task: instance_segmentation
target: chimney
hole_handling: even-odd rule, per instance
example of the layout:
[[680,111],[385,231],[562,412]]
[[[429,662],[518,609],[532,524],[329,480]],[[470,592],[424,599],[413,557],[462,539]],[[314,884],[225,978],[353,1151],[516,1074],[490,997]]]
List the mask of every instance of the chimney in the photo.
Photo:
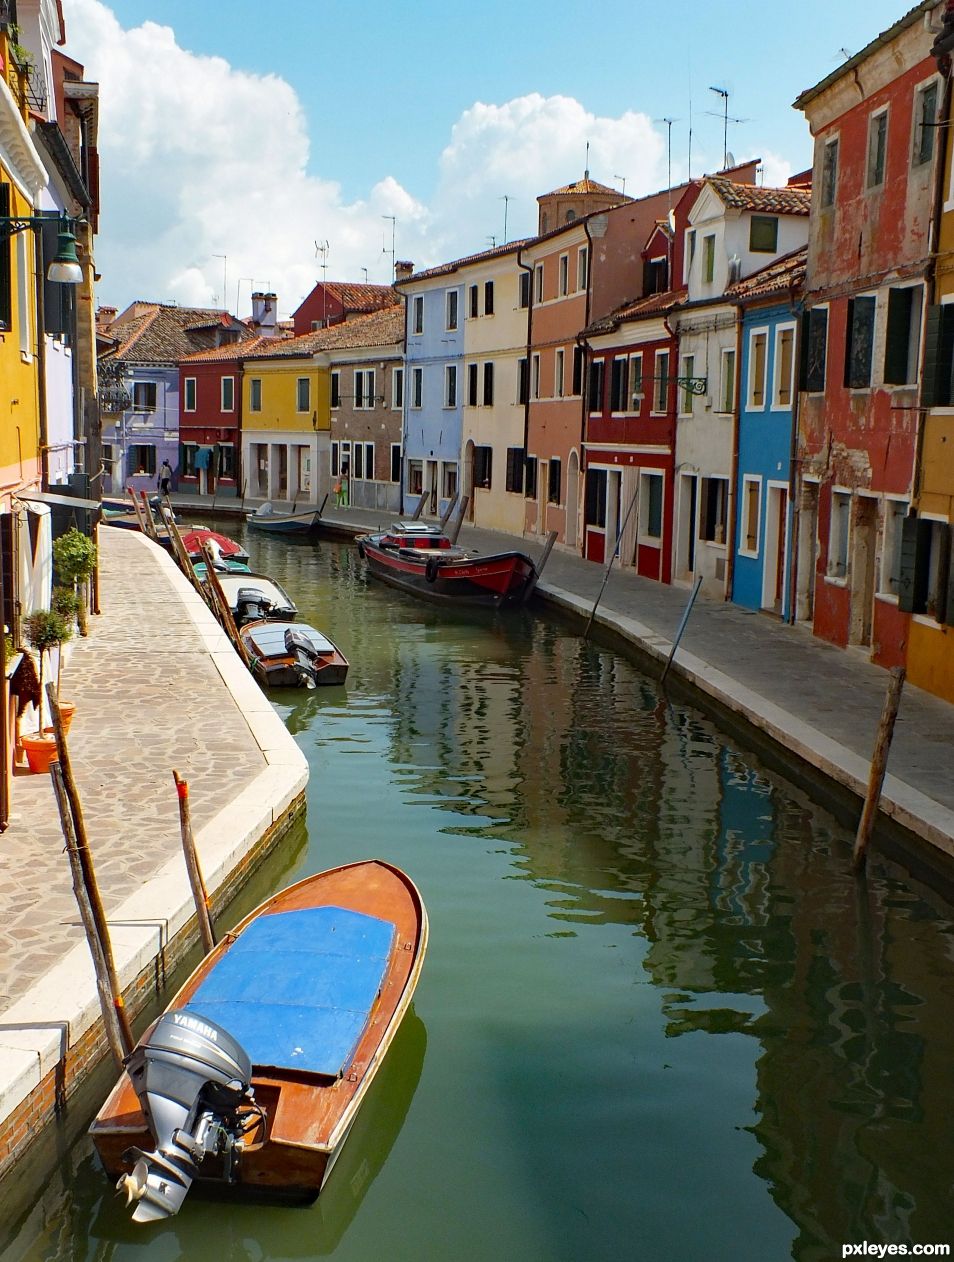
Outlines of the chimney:
[[414,268],[413,262],[404,260],[395,261],[395,283],[406,280],[413,274]]
[[277,335],[277,295],[272,292],[267,293],[255,292],[252,296],[252,322],[262,336],[273,337]]

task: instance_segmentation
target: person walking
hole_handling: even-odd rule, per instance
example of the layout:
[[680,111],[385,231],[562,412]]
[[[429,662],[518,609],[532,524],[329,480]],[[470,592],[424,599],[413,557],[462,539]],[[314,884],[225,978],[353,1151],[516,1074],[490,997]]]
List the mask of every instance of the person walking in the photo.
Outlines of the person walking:
[[340,483],[341,489],[340,506],[345,507],[349,506],[349,465],[346,463],[342,463]]
[[168,459],[165,459],[160,468],[158,482],[159,496],[166,497],[170,494],[173,475],[173,471]]

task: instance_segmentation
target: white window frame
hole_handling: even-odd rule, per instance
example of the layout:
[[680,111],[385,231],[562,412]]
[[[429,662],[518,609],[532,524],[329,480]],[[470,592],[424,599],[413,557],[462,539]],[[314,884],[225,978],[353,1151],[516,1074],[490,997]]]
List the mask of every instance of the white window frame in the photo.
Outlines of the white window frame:
[[[458,376],[458,368],[456,364],[445,365],[444,380],[443,408],[452,409],[459,407]],[[453,393],[453,401],[450,400]]]
[[[852,494],[849,488],[835,485],[831,492],[831,503],[829,517],[829,528],[826,571],[825,578],[826,582],[842,586],[847,585],[847,571],[850,554],[852,502]],[[843,517],[840,508],[843,502],[846,502],[846,510]],[[839,557],[843,554],[844,560],[833,560],[837,552]],[[839,506],[839,512],[835,514],[836,498]],[[842,522],[844,529],[842,536]]]
[[[772,376],[772,401],[770,411],[791,411],[794,405],[796,390],[796,366],[795,361],[797,345],[797,327],[795,322],[784,322],[776,325],[774,338]],[[780,402],[781,384],[781,348],[782,334],[786,331],[792,332],[789,389],[789,403]]]
[[[396,443],[392,442],[389,446],[388,478],[391,485],[400,485],[401,477],[401,442]],[[396,449],[398,453],[398,458],[397,462],[398,468],[398,479],[394,480],[391,475],[395,464],[394,455]]]
[[[220,380],[220,412],[225,413],[235,411],[235,376],[223,376]],[[231,387],[231,404],[227,407],[225,398],[226,388],[226,382],[230,383]]]
[[[935,158],[938,152],[939,140],[942,133],[936,125],[940,110],[943,88],[939,76],[935,74],[915,85],[913,96],[912,133],[911,138],[911,163],[912,169],[929,165]],[[935,126],[931,129],[934,133],[931,157],[919,162],[915,160],[919,149],[920,136],[918,130],[922,98],[933,85],[936,93],[935,106]]]
[[[668,412],[671,353],[669,350],[655,350],[654,355],[654,373],[651,416],[665,416]],[[660,373],[660,362],[664,358],[666,365],[666,374]],[[660,396],[662,398],[664,406],[659,408]]]
[[544,301],[543,295],[544,291],[544,267],[543,262],[536,262],[534,270],[534,285],[535,299],[538,304]]
[[[748,411],[764,411],[768,408],[769,384],[769,325],[752,328],[749,332],[749,351],[747,359],[746,388],[746,406]],[[764,338],[764,350],[762,396],[762,401],[759,405],[754,402],[754,396],[755,376],[754,372],[755,360],[755,343],[758,338]]]
[[[197,377],[184,377],[183,400],[183,411],[187,413],[194,413],[197,409]],[[191,406],[189,400],[190,392],[190,386],[192,395]]]
[[558,297],[566,297],[569,293],[569,253],[564,253],[559,256],[558,269]]
[[340,379],[341,375],[339,370],[332,370],[330,378],[330,408],[337,410],[341,405]]
[[[870,113],[868,120],[865,165],[864,192],[882,189],[885,185],[887,177],[889,131],[890,126],[889,107],[888,104]],[[880,180],[876,183],[871,183],[872,143],[876,120],[885,117],[885,131],[884,162]]]
[[892,581],[897,584],[898,578],[892,576],[890,571],[895,563],[900,571],[900,551],[902,523],[910,508],[910,502],[908,496],[884,495],[881,547],[877,597],[896,604],[898,600],[897,586],[892,587]]
[[[459,290],[455,288],[450,288],[445,293],[445,332],[457,332],[459,328],[459,317],[460,299]],[[452,313],[453,307],[453,323],[451,323]]]
[[[840,144],[840,132],[836,132],[825,137],[820,146],[821,162],[818,177],[819,199],[819,210],[824,211],[832,210],[836,203],[842,155]],[[827,149],[833,145],[837,147],[834,177],[831,192],[831,200],[826,203],[821,200],[824,195],[824,187]]]
[[[643,377],[643,352],[629,354],[628,377],[629,411],[637,413],[641,410],[642,402],[645,396]],[[633,387],[637,381],[639,385],[638,391]]]
[[583,291],[587,289],[589,276],[589,254],[588,247],[584,245],[579,248],[577,260],[577,291]]
[[422,336],[424,329],[424,299],[423,295],[414,295],[412,298],[411,311],[412,309],[412,336]]
[[541,357],[539,353],[533,353],[531,363],[531,380],[530,395],[531,399],[538,400],[540,397],[541,369]]
[[[665,474],[664,470],[642,469],[639,471],[637,541],[639,545],[662,548],[665,531]],[[660,533],[657,537],[649,533],[649,511],[650,507],[649,480],[655,478],[661,483],[662,493],[660,516]]]
[[[689,418],[693,416],[694,410],[693,404],[694,396],[686,384],[681,385],[677,384],[677,389],[679,401],[678,414],[679,418]],[[689,353],[681,356],[680,371],[679,375],[686,379],[695,377],[695,353]]]
[[554,397],[563,399],[565,391],[565,350],[562,348],[558,348],[555,353],[554,362]]
[[[760,555],[762,520],[763,480],[761,475],[744,474],[742,480],[741,508],[739,529],[738,554],[750,558],[756,558]],[[751,502],[748,489],[753,486],[757,489],[754,502],[755,520],[754,524],[755,548],[748,546],[748,539],[752,523],[750,519],[750,510]]]
[[[249,380],[249,411],[257,414],[262,412],[263,390],[261,377],[251,377]],[[257,384],[257,395],[258,393],[257,406],[255,397]]]
[[[311,379],[307,377],[297,377],[296,382],[296,414],[302,415],[308,413],[311,409]],[[301,407],[301,396],[302,392],[301,388],[303,383],[305,384],[307,398],[305,407]]]
[[[353,410],[373,410],[375,403],[375,390],[376,382],[374,369],[355,369],[353,375]],[[360,396],[361,402],[358,402]]]

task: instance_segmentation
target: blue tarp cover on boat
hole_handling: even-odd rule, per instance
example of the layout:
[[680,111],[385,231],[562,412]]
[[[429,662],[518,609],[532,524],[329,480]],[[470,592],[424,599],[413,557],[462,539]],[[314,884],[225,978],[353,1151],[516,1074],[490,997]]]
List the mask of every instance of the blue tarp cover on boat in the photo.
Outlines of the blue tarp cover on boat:
[[230,1032],[244,1048],[254,1065],[339,1076],[350,1063],[383,979],[395,932],[393,923],[332,905],[260,916],[246,928],[185,1005],[185,1009],[210,1018]]

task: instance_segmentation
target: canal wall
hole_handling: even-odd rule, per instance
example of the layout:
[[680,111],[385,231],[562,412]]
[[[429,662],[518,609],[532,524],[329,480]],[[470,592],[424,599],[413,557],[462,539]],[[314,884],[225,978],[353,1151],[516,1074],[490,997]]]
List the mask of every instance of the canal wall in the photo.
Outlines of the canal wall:
[[[64,677],[64,693],[78,704],[69,744],[110,927],[117,971],[131,1018],[154,1004],[166,981],[197,940],[196,917],[178,835],[178,808],[171,772],[173,766],[189,781],[196,844],[215,915],[219,917],[265,856],[274,849],[304,811],[307,761],[202,601],[164,551],[133,531],[100,531],[104,618],[94,618],[91,638],[77,643]],[[0,1097],[0,1177],[14,1166],[108,1054],[88,945],[79,930],[49,777],[15,777],[11,823],[0,849],[0,909],[4,923],[16,922],[16,937],[0,966]],[[18,897],[33,901],[25,914]]]

